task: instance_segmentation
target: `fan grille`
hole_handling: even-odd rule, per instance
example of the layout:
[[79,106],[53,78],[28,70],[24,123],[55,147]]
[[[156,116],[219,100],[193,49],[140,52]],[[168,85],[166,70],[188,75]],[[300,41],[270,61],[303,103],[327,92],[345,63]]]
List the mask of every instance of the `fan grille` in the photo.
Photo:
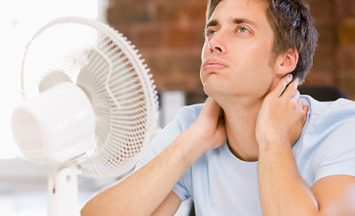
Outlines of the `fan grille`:
[[[58,83],[69,81],[75,83],[83,89],[93,105],[96,116],[96,146],[79,166],[83,175],[102,177],[121,175],[131,170],[148,143],[157,125],[158,111],[157,95],[152,77],[139,54],[122,35],[106,25],[95,21],[81,18],[62,18],[49,24],[39,31],[28,45],[24,60],[22,71],[22,84],[25,98],[33,97]],[[59,39],[53,35],[66,35]],[[81,36],[77,37],[78,31],[81,31]],[[69,39],[70,45],[66,46]],[[59,48],[59,52],[54,48]]]

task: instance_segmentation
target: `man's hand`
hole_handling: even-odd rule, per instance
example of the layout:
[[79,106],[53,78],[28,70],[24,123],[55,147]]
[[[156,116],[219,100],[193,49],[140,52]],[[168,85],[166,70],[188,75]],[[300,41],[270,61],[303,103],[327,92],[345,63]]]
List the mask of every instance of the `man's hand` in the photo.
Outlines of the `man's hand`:
[[281,79],[275,88],[265,97],[257,118],[256,129],[256,137],[260,150],[264,149],[269,145],[286,145],[291,146],[297,139],[300,135],[301,131],[306,120],[306,115],[308,110],[308,106],[304,105],[302,101],[299,98],[300,93],[297,89],[298,83],[298,79],[292,80],[292,75],[288,75]]
[[192,137],[193,137],[193,141],[195,145],[199,145],[202,153],[212,148],[216,148],[224,143],[226,136],[225,128],[224,123],[224,117],[221,113],[223,112],[221,108],[213,99],[209,97],[206,101],[204,107],[201,112],[197,119],[193,124],[186,132]]
[[264,216],[293,215],[317,215],[318,211],[318,204],[310,190],[304,183],[298,172],[291,148],[293,144],[300,135],[302,129],[306,119],[306,114],[308,109],[299,98],[299,93],[297,89],[298,80],[291,82],[292,78],[290,75],[280,80],[276,87],[267,95],[263,102],[257,119],[256,132],[256,138],[259,145],[258,175],[260,198],[263,214]]

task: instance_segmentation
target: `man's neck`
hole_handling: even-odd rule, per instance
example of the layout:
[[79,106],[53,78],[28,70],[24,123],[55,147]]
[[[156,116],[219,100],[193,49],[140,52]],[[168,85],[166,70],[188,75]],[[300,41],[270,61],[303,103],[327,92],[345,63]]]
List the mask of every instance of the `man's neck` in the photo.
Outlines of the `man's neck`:
[[247,106],[238,104],[230,104],[223,107],[224,111],[227,136],[228,144],[231,151],[235,156],[242,160],[247,161],[256,161],[258,158],[258,146],[255,135],[256,122],[257,116],[259,112],[262,101],[255,103]]

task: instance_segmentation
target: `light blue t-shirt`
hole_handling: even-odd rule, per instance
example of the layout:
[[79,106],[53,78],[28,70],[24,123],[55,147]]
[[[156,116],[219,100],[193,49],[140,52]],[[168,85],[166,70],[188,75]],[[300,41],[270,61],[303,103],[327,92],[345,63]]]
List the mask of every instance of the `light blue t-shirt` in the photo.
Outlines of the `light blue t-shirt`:
[[[232,154],[226,143],[218,148],[209,151],[198,159],[184,174],[176,185],[173,190],[182,201],[190,197],[194,200],[196,215],[210,216],[245,215],[262,215],[259,198],[257,171],[258,167],[257,162],[246,162],[239,159]],[[300,137],[293,147],[293,151],[299,172],[309,187],[321,178],[332,175],[348,175],[355,176],[355,102],[349,100],[341,99],[334,102],[319,102],[308,96],[303,95],[301,99],[310,106],[305,126]],[[177,114],[176,118],[161,131],[153,140],[142,160],[138,164],[139,168],[152,159],[167,147],[180,133],[188,128],[198,116],[202,108],[202,104],[183,107]]]

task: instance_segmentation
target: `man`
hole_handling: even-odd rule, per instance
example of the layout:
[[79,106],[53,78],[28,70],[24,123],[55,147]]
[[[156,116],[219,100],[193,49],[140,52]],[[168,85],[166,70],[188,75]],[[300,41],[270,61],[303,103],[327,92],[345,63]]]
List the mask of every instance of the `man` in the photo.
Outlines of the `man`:
[[82,215],[173,215],[183,200],[192,197],[197,215],[355,215],[355,136],[352,131],[355,126],[355,104],[345,99],[334,102],[321,103],[307,96],[299,96],[297,86],[304,78],[311,66],[317,39],[317,34],[308,11],[298,0],[210,0],[207,12],[206,39],[202,52],[201,79],[206,93],[209,97],[204,105],[196,105],[183,108],[174,120],[155,137],[150,148],[139,164],[140,169],[120,183],[109,188],[88,202],[82,211]]

